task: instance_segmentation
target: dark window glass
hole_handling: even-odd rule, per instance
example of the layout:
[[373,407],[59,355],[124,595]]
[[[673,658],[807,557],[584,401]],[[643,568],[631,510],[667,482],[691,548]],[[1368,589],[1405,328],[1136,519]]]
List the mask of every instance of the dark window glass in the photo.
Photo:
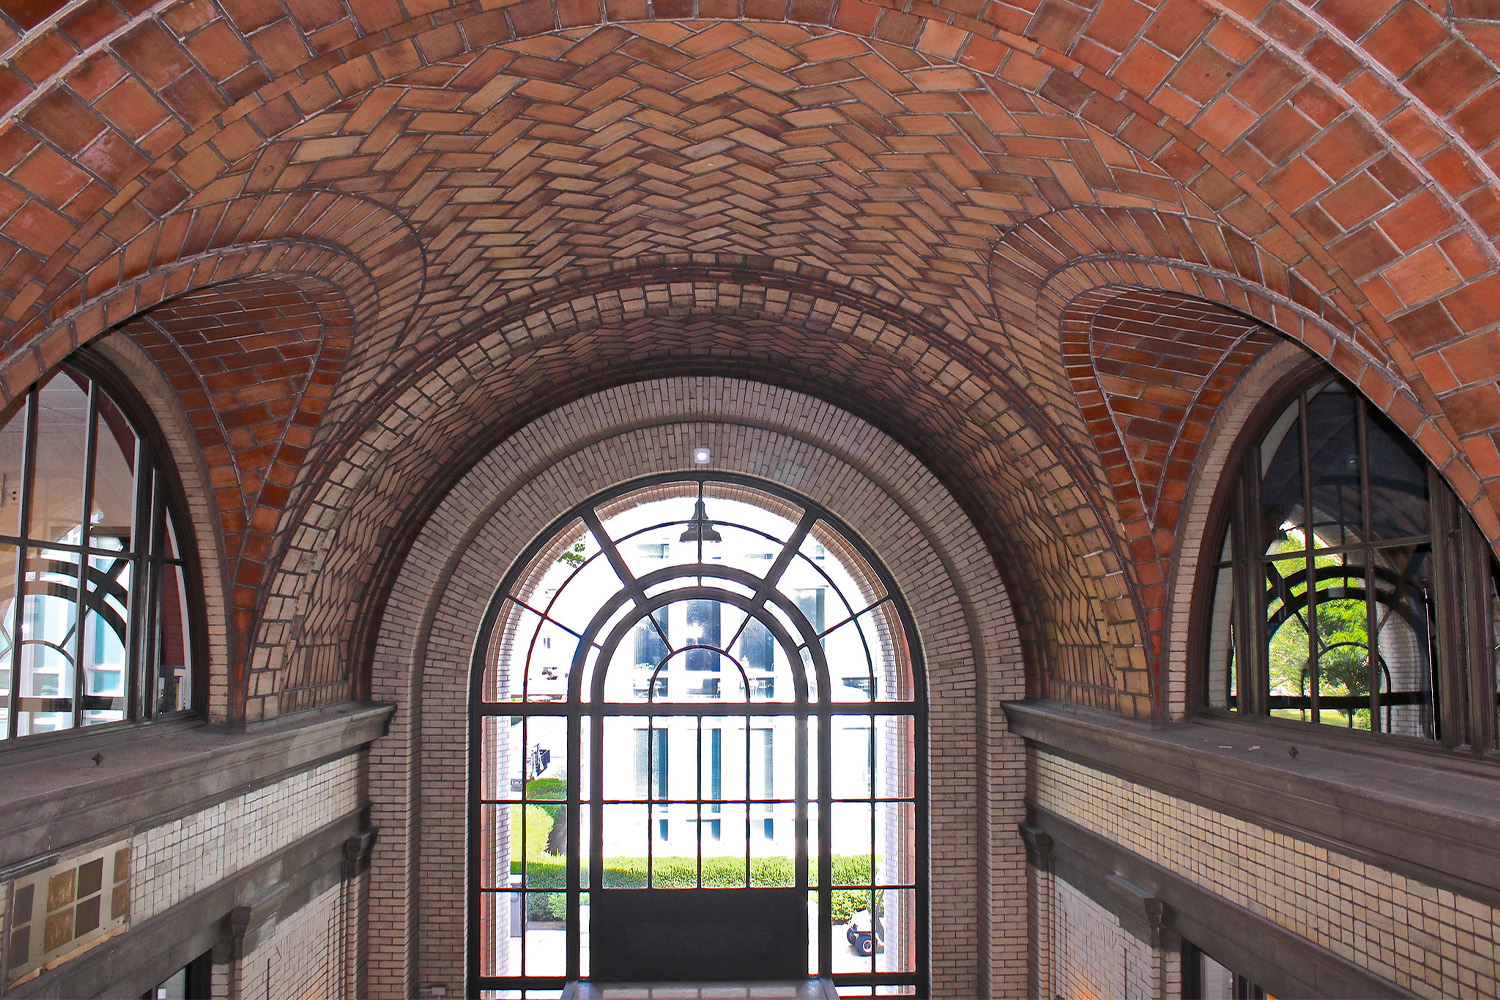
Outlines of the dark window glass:
[[[1462,705],[1444,706],[1449,693],[1470,690],[1465,664],[1485,659],[1465,652],[1489,641],[1487,616],[1500,611],[1481,607],[1479,594],[1498,594],[1491,580],[1479,588],[1463,585],[1461,566],[1481,564],[1494,573],[1483,539],[1410,442],[1348,385],[1326,378],[1299,391],[1252,434],[1239,479],[1225,490],[1225,533],[1206,561],[1201,648],[1206,656],[1203,704],[1212,709],[1255,712],[1281,719],[1479,747],[1492,746],[1497,722],[1478,712],[1468,724],[1491,732],[1444,732],[1445,710],[1451,728],[1461,728]],[[1437,624],[1446,613],[1458,630],[1444,634]]]

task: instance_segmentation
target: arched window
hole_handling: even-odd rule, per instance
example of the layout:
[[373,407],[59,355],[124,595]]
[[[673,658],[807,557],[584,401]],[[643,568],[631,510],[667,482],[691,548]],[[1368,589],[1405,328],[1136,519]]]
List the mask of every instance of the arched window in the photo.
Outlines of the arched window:
[[1358,392],[1321,366],[1297,379],[1293,390],[1268,402],[1253,419],[1216,511],[1221,529],[1200,580],[1200,606],[1207,609],[1199,637],[1204,662],[1202,701],[1204,708],[1480,748],[1494,746],[1500,673],[1494,648],[1500,604],[1490,549],[1447,485],[1407,438]]
[[[554,997],[567,979],[640,979],[629,963],[647,961],[656,978],[710,978],[752,964],[750,979],[775,966],[794,976],[831,975],[844,997],[925,990],[925,719],[911,619],[888,573],[842,525],[812,502],[765,483],[732,477],[679,475],[633,485],[589,502],[554,524],[501,585],[477,650],[472,694],[470,800],[470,986],[475,990]],[[668,935],[677,935],[669,955],[650,954]]]
[[100,379],[106,374],[89,362],[74,359],[34,386],[0,416],[0,740],[110,723],[151,719],[191,709],[194,697],[187,566],[165,467],[148,426]]

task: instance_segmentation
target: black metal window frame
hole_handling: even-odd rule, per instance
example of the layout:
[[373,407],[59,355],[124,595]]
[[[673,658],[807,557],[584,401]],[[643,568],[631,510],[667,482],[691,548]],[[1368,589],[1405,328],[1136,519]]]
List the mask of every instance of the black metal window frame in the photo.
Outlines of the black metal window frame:
[[[203,673],[206,620],[198,598],[202,588],[191,521],[186,517],[181,481],[159,428],[139,394],[104,361],[86,350],[74,354],[30,387],[0,414],[0,428],[21,422],[23,435],[20,480],[14,491],[20,509],[0,522],[0,545],[16,549],[14,576],[0,581],[0,599],[8,592],[9,608],[0,620],[8,646],[0,655],[0,667],[9,673],[0,701],[6,719],[0,733],[0,750],[19,738],[32,747],[37,740],[61,739],[166,718],[187,717],[201,712],[206,690]],[[41,391],[61,377],[70,379],[88,395],[77,543],[37,537],[32,530]],[[95,544],[89,511],[95,498],[95,463],[102,406],[109,406],[136,437],[130,547],[113,548]],[[71,600],[77,609],[64,644],[48,643],[70,662],[73,697],[19,695],[21,657],[26,644],[42,641],[29,636],[25,600],[40,584],[46,595]],[[168,572],[180,573],[182,646],[191,702],[182,711],[161,705],[154,671],[161,655],[164,580]],[[125,647],[123,691],[120,695],[87,695],[83,674],[86,617],[103,621]],[[18,735],[19,717],[22,712],[71,712],[71,726],[54,732]],[[86,724],[85,711],[123,712],[121,720]],[[105,603],[123,596],[127,611],[124,617]],[[60,558],[45,559],[44,550]]]
[[[1497,672],[1497,614],[1500,610],[1500,567],[1488,542],[1439,473],[1372,403],[1322,362],[1310,362],[1298,368],[1254,409],[1233,447],[1206,526],[1193,599],[1194,621],[1190,635],[1188,697],[1195,713],[1215,718],[1265,719],[1268,723],[1422,748],[1441,747],[1494,758],[1500,731],[1500,676]],[[1426,474],[1427,531],[1407,536],[1345,540],[1344,544],[1306,545],[1305,552],[1271,554],[1261,501],[1262,442],[1290,407],[1298,408],[1307,517],[1313,516],[1306,436],[1307,400],[1328,385],[1341,385],[1357,404],[1359,489],[1362,524],[1368,528],[1377,499],[1372,489],[1367,427],[1377,420],[1415,454]],[[1269,641],[1280,619],[1295,614],[1316,619],[1318,600],[1365,600],[1374,650],[1365,660],[1370,677],[1365,694],[1342,696],[1320,695],[1314,662],[1312,685],[1305,697],[1271,694]],[[1381,657],[1376,607],[1391,606],[1381,597],[1395,593],[1401,583],[1379,565],[1379,551],[1430,546],[1427,593],[1420,599],[1428,620],[1411,625],[1430,649],[1431,717],[1428,737],[1373,731],[1380,713],[1419,700],[1410,692],[1390,691],[1389,669]],[[1347,712],[1354,708],[1370,710],[1372,731],[1316,724],[1322,711]],[[1272,716],[1278,708],[1309,712],[1308,722]],[[1268,570],[1300,560],[1303,568],[1277,579]],[[1221,585],[1228,592],[1229,612],[1215,611]],[[1351,559],[1358,572],[1345,565],[1317,565],[1331,559]],[[1215,639],[1216,619],[1230,631]]]
[[[877,555],[846,524],[810,498],[757,478],[725,473],[683,472],[645,476],[595,496],[555,519],[520,556],[497,589],[480,627],[471,673],[468,835],[469,844],[467,972],[470,992],[556,990],[580,976],[580,899],[589,889],[583,866],[602,872],[604,824],[599,817],[590,823],[590,844],[581,844],[579,819],[585,804],[579,781],[569,781],[567,804],[567,970],[565,976],[486,976],[481,965],[481,936],[484,930],[483,879],[482,809],[533,802],[524,788],[520,799],[485,799],[483,723],[487,718],[548,716],[566,718],[570,779],[585,752],[589,754],[589,806],[597,810],[634,800],[604,799],[603,732],[605,718],[638,718],[652,734],[655,718],[696,718],[698,796],[689,800],[657,798],[654,738],[647,737],[647,800],[664,805],[697,804],[699,811],[728,803],[703,796],[703,735],[706,720],[742,721],[746,746],[745,796],[731,801],[745,807],[747,886],[751,831],[764,821],[752,807],[791,804],[796,808],[796,886],[817,893],[819,921],[817,969],[840,985],[907,987],[920,997],[928,994],[927,714],[924,672],[914,619],[894,580]],[[889,801],[910,807],[913,819],[911,884],[886,885],[878,880],[872,857],[868,889],[872,895],[888,888],[913,892],[914,969],[912,973],[832,973],[831,895],[837,889],[831,868],[832,807],[843,800],[833,795],[832,746],[835,718],[868,717],[867,762],[869,794],[857,801],[870,805],[873,846],[878,809],[889,798],[876,795],[874,727],[884,718],[909,719],[912,794]],[[538,559],[565,529],[581,520],[624,585],[594,614],[590,629],[578,634],[566,701],[486,699],[484,686],[491,646],[506,601]],[[611,540],[596,511],[632,494],[662,485],[696,483],[700,502],[707,483],[746,487],[800,507],[801,515],[789,539],[766,538],[781,549],[763,576],[705,560],[700,533],[697,563],[677,563],[635,576],[620,551],[637,533]],[[658,704],[660,664],[652,673],[640,704],[604,701],[604,686],[611,651],[630,641],[635,626],[651,622],[670,656],[691,650],[693,643],[672,644],[656,613],[669,604],[708,599],[747,612],[738,632],[710,647],[728,660],[745,684],[747,701]],[[825,628],[816,629],[799,610],[797,597],[775,589],[814,525],[821,521],[838,533],[885,593],[879,599],[843,617],[831,612]],[[893,611],[902,633],[898,638],[910,675],[910,698],[838,701],[821,643],[824,637],[882,607]],[[792,669],[793,701],[754,701],[756,669],[727,655],[752,622],[766,629],[781,649],[809,655],[818,692],[813,700],[802,671]],[[795,790],[756,798],[751,785],[752,731],[790,718],[796,730]],[[814,865],[808,851],[808,807],[816,804],[819,848]],[[816,730],[816,775],[806,765],[809,728]],[[597,656],[586,701],[582,687],[589,652]],[[757,605],[774,604],[792,630],[774,615],[757,612]],[[830,588],[837,589],[823,567],[810,563]],[[697,833],[701,880],[703,829]],[[595,632],[611,620],[614,626],[601,638]],[[648,818],[648,864],[654,838]],[[658,586],[687,583],[658,592]]]

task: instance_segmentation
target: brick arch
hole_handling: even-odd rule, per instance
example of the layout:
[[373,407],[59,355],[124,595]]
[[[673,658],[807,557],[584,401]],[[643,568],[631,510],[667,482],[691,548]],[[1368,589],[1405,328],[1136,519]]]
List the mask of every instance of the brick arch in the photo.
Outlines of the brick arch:
[[[1176,218],[1146,211],[1099,208],[1065,210],[1035,219],[1013,229],[994,251],[1015,272],[1027,277],[995,300],[1009,324],[1055,330],[1071,300],[1088,289],[1114,284],[1181,290],[1256,317],[1315,351],[1385,408],[1470,503],[1485,493],[1475,470],[1492,465],[1493,444],[1462,435],[1463,427],[1451,421],[1424,373],[1434,369],[1414,362],[1405,352],[1387,353],[1393,342],[1375,340],[1357,312],[1337,308],[1340,300],[1304,283],[1293,270],[1234,231],[1209,220]],[[1492,511],[1483,512],[1480,522],[1500,528]],[[1029,366],[1042,367],[1047,359],[1037,358]]]
[[[955,67],[1040,102],[1026,108],[1042,128],[1088,128],[1093,149],[1116,147],[1139,162],[1141,178],[1170,178],[1189,216],[1215,219],[1290,267],[1289,295],[1337,299],[1372,357],[1389,356],[1416,396],[1391,400],[1463,495],[1500,497],[1500,453],[1490,435],[1500,423],[1497,352],[1480,348],[1495,336],[1491,303],[1500,287],[1490,240],[1500,228],[1496,182],[1487,164],[1500,124],[1492,60],[1474,64],[1470,44],[1413,0],[1395,0],[1364,25],[1355,13],[1319,13],[1283,0],[1238,6],[1244,16],[1191,0],[1135,5],[995,5],[974,19],[932,6],[909,12],[851,1],[838,7],[738,5],[722,13],[757,17],[757,31],[779,39],[818,22],[879,47],[891,69],[930,101],[951,100]],[[192,196],[213,200],[255,189],[257,171],[226,182],[224,171],[255,149],[387,81],[437,75],[459,54],[519,42],[542,64],[558,40],[578,41],[601,14],[536,1],[489,12],[470,2],[409,18],[395,5],[239,5],[231,17],[210,4],[165,4],[126,20],[115,5],[84,0],[36,29],[36,45],[16,43],[0,79],[0,166],[11,180],[0,192],[13,254],[0,263],[0,288],[14,329],[32,331],[48,292],[78,260],[132,245],[137,264],[157,251],[132,240]],[[1083,435],[1048,329],[1011,344],[967,277],[947,299],[953,326],[1017,359],[1042,410]],[[1038,196],[1053,210],[1103,186],[1072,155],[1038,159]],[[655,59],[697,26],[655,15],[643,6],[611,8]],[[925,243],[913,254],[924,273],[943,274],[991,232],[968,217],[953,244]],[[452,314],[435,301],[422,319],[438,337],[461,334]],[[987,163],[975,182],[1002,186],[1028,174]],[[25,334],[5,361],[23,370],[37,360]],[[287,164],[309,182],[318,168],[289,149]],[[396,366],[377,367],[350,380],[357,393]],[[1012,266],[999,275],[1002,292],[1024,298]],[[1499,541],[1493,503],[1475,513]],[[1288,110],[1259,127],[1252,121],[1284,99]],[[633,64],[641,72],[670,72],[644,56]],[[1415,48],[1426,60],[1403,65],[1401,52]],[[912,58],[927,60],[916,88]],[[119,279],[99,269],[99,287]]]
[[[229,248],[173,261],[144,275],[108,288],[82,305],[62,315],[13,354],[8,365],[0,370],[0,398],[11,399],[73,350],[134,317],[176,297],[252,274],[301,276],[316,279],[332,274],[357,282],[363,271],[340,249],[295,241],[273,241]],[[370,296],[358,293],[358,285],[352,302],[366,302]]]
[[[1104,523],[1055,454],[985,376],[964,368],[919,333],[813,296],[718,281],[683,282],[601,292],[515,321],[483,342],[469,346],[388,407],[334,470],[293,536],[288,561],[271,585],[271,596],[284,615],[265,619],[252,660],[268,677],[260,686],[277,694],[247,707],[251,718],[314,704],[329,690],[347,691],[347,665],[366,662],[369,639],[358,630],[375,621],[412,525],[422,523],[419,497],[433,497],[471,465],[476,454],[515,427],[572,399],[649,373],[654,377],[705,372],[772,382],[846,407],[888,431],[922,457],[960,498],[1018,583],[1012,583],[1033,668],[1032,687],[1142,714],[1151,708],[1134,607]],[[547,326],[525,349],[511,346],[525,329]],[[274,667],[269,651],[290,641],[296,650]]]
[[1410,437],[1444,475],[1493,541],[1500,541],[1500,521],[1485,501],[1487,486],[1478,473],[1488,460],[1472,439],[1464,441],[1419,373],[1410,378],[1396,363],[1363,350],[1370,342],[1350,336],[1335,320],[1237,274],[1220,271],[1212,262],[1135,257],[1123,253],[1061,262],[1038,298],[1036,322],[1045,328],[1061,329],[1073,301],[1098,289],[1113,286],[1163,290],[1201,299],[1250,317],[1307,348],[1351,381]]
[[[1179,0],[1152,8],[1090,10],[1049,5],[1032,14],[1021,8],[994,9],[986,18],[961,21],[939,8],[905,15],[860,6],[831,19],[831,11],[735,10],[736,17],[791,16],[801,23],[832,23],[846,32],[949,55],[984,74],[1007,69],[1036,87],[1081,100],[1084,89],[1145,104],[1155,94],[1164,106],[1155,113],[1164,120],[1193,120],[1193,94],[1209,84],[1192,79],[1195,73],[1208,78],[1198,46],[1208,45],[1226,82],[1219,89],[1255,102],[1287,92],[1288,65],[1328,90],[1364,63],[1383,73],[1401,108],[1430,122],[1443,121],[1481,175],[1490,173],[1480,154],[1496,137],[1471,95],[1487,96],[1495,70],[1453,26],[1445,26],[1414,0],[1403,0],[1371,15],[1343,13],[1319,16],[1285,0],[1262,4],[1253,19],[1195,0]],[[77,80],[93,68],[101,46],[130,59],[168,58],[194,81],[180,90],[193,91],[208,108],[228,113],[223,120],[238,121],[243,95],[297,70],[305,78],[351,62],[394,37],[401,40],[378,66],[336,76],[340,82],[496,40],[598,23],[593,12],[560,12],[538,4],[523,12],[483,12],[476,3],[450,4],[439,13],[405,20],[392,6],[355,4],[353,17],[325,10],[292,13],[268,3],[224,18],[200,11],[188,17],[170,10],[128,24],[96,0],[34,36],[63,50],[27,67],[34,80]],[[1459,97],[1434,92],[1431,75],[1402,82],[1396,52],[1372,44],[1373,59],[1361,59],[1357,37],[1375,42],[1400,19],[1413,24],[1423,18],[1424,40],[1461,65],[1470,78]],[[12,87],[11,109],[46,120],[47,100]],[[300,109],[318,99],[317,88],[303,88]],[[1204,123],[1206,141],[1225,138],[1223,125],[1212,131]],[[96,89],[79,80],[73,92],[88,95]],[[1164,56],[1189,53],[1185,66]],[[633,10],[611,13],[611,18],[628,20]],[[1454,109],[1450,118],[1432,110],[1439,106]],[[227,48],[219,54],[207,51],[215,41]],[[164,25],[190,36],[175,40]],[[1349,110],[1372,114],[1351,101]],[[135,164],[111,163],[125,171]]]
[[[1011,9],[996,12],[994,21],[944,25],[940,19],[953,17],[932,9],[930,18],[856,6],[833,20],[839,29],[926,51],[945,53],[979,72],[1017,80],[1036,93],[1053,95],[1065,110],[1076,111],[1084,122],[1103,117],[1116,129],[1153,134],[1143,147],[1175,177],[1181,178],[1212,210],[1235,208],[1222,186],[1228,177],[1252,177],[1255,171],[1217,154],[1219,169],[1207,170],[1194,142],[1179,141],[1192,131],[1180,121],[1197,122],[1211,144],[1217,139],[1229,150],[1235,107],[1201,107],[1192,100],[1209,98],[1192,74],[1210,77],[1205,65],[1222,67],[1225,86],[1252,103],[1285,93],[1288,63],[1310,69],[1315,93],[1306,101],[1333,101],[1351,123],[1360,118],[1353,99],[1340,101],[1343,92],[1324,83],[1334,59],[1323,50],[1343,44],[1327,22],[1314,30],[1307,15],[1287,3],[1266,4],[1255,23],[1185,1],[1103,17],[1053,4],[1029,17]],[[196,87],[208,105],[222,104],[228,132],[246,120],[262,130],[288,118],[287,100],[300,111],[339,96],[332,88],[366,81],[388,70],[412,66],[469,47],[592,22],[589,14],[578,17],[536,5],[522,12],[483,12],[464,4],[407,23],[400,40],[382,49],[371,27],[396,28],[389,15],[361,7],[354,18],[339,16],[327,23],[316,23],[321,15],[283,16],[270,4],[234,19],[166,18],[195,33],[180,45],[153,23],[94,30],[91,39],[136,54],[175,55],[191,79],[204,78]],[[285,95],[252,108],[237,96],[294,67],[305,76],[328,72],[324,86],[301,85],[295,98]],[[112,185],[122,197],[145,198],[155,189],[165,198],[171,185],[186,186],[165,174],[142,188]],[[1380,162],[1385,181],[1409,195],[1412,189],[1410,164]],[[1168,23],[1188,57],[1168,72],[1173,60],[1147,43],[1164,39]],[[30,99],[24,110],[44,126],[52,120],[44,112],[72,106],[49,95],[51,106],[41,98]],[[1293,53],[1285,37],[1302,38],[1323,31],[1321,55]],[[243,50],[243,62],[224,52],[209,60],[211,39]],[[1232,216],[1252,236],[1266,230],[1240,210]],[[1491,251],[1479,240],[1450,251],[1483,257]],[[1278,223],[1304,235],[1318,235],[1284,212]],[[1120,28],[1131,17],[1137,18],[1141,49],[1129,47],[1136,35]],[[72,66],[82,75],[90,60],[65,60],[52,68],[53,72]],[[240,73],[217,80],[207,68],[209,62]],[[376,48],[384,56],[372,68],[360,59]],[[1316,257],[1321,251],[1317,239],[1302,239],[1306,251]],[[205,133],[188,156],[201,154],[213,137]],[[1401,272],[1392,278],[1401,286],[1418,277]],[[818,22],[814,11],[796,11],[799,20]],[[1449,40],[1453,52],[1468,52],[1467,42]],[[1296,188],[1299,171],[1279,168]],[[1471,149],[1485,144],[1477,134],[1466,141]],[[1313,125],[1332,128],[1330,112]],[[1261,191],[1262,210],[1276,201]],[[1402,0],[1403,16],[1419,7]],[[1184,26],[1201,28],[1197,41]],[[1245,105],[1237,105],[1241,121],[1248,115]],[[1468,134],[1483,127],[1463,122]],[[1118,119],[1122,108],[1128,111],[1128,124]],[[1471,120],[1476,117],[1470,102],[1464,105]],[[1360,147],[1360,141],[1328,144]],[[1176,136],[1163,124],[1178,128],[1184,135]],[[1270,167],[1260,172],[1270,185]],[[1105,111],[1105,102],[1117,106],[1114,112]],[[225,152],[216,148],[214,156],[223,160]],[[81,13],[67,24],[82,23]],[[1148,103],[1153,96],[1163,108]],[[311,52],[326,53],[312,60]],[[1302,145],[1311,150],[1312,138]]]
[[[409,301],[423,286],[425,256],[409,225],[381,205],[339,192],[247,192],[233,198],[211,197],[224,191],[213,187],[172,214],[121,241],[101,232],[44,290],[47,309],[14,333],[10,343],[54,336],[64,328],[79,342],[124,317],[194,287],[252,272],[286,271],[318,274],[341,288],[362,330],[384,330],[386,340],[399,336],[409,318]],[[14,379],[0,366],[4,389],[9,390]]]
[[1172,291],[1111,285],[1088,290],[1069,303],[1060,324],[1064,361],[1110,481],[1136,573],[1153,664],[1157,663],[1165,647],[1164,631],[1182,503],[1204,440],[1226,396],[1250,365],[1279,341],[1277,335],[1251,318],[1208,301]]
[[717,378],[666,378],[620,386],[552,410],[493,444],[434,510],[401,563],[372,665],[375,697],[397,705],[390,732],[371,752],[370,788],[381,836],[372,861],[372,994],[409,997],[418,982],[463,983],[465,803],[451,792],[464,782],[470,659],[487,604],[508,564],[570,503],[642,475],[693,468],[684,439],[711,444],[714,468],[782,482],[827,504],[886,560],[915,613],[918,636],[927,650],[930,717],[933,769],[931,822],[933,913],[932,961],[936,996],[1024,996],[1024,938],[967,918],[982,900],[1000,925],[1024,911],[1024,871],[1019,842],[1004,833],[1025,811],[1021,741],[1007,732],[998,704],[1022,693],[1021,664],[1006,589],[993,562],[975,551],[983,544],[956,501],[915,457],[866,422],[814,398],[751,381]]
[[350,350],[355,318],[341,290],[318,278],[249,274],[182,294],[140,314],[117,328],[136,342],[165,374],[183,404],[207,464],[227,560],[236,682],[243,682],[243,664],[258,597],[269,567],[274,529],[293,499],[292,490]]

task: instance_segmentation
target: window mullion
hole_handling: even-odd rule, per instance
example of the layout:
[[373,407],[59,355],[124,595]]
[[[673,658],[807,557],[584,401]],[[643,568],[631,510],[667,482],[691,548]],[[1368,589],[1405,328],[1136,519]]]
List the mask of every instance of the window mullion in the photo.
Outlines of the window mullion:
[[132,527],[132,553],[127,554],[131,567],[130,620],[127,624],[128,642],[127,686],[129,693],[131,716],[139,720],[155,716],[154,693],[155,686],[148,675],[155,670],[156,636],[156,612],[159,607],[158,592],[161,582],[154,555],[164,550],[165,512],[161,476],[154,471],[155,460],[148,445],[143,440],[138,447],[134,523]]
[[1266,619],[1267,607],[1266,587],[1268,562],[1264,554],[1267,545],[1258,528],[1262,520],[1258,515],[1261,505],[1260,448],[1249,449],[1241,476],[1241,488],[1236,495],[1235,525],[1232,539],[1233,583],[1236,593],[1235,606],[1243,624],[1236,638],[1238,647],[1237,682],[1239,711],[1246,715],[1266,714],[1269,689],[1269,639]]
[[[1378,596],[1375,566],[1376,551],[1373,534],[1368,439],[1368,407],[1361,401],[1356,404],[1356,445],[1360,470],[1360,509],[1363,570],[1365,603],[1368,703],[1370,715],[1369,728],[1372,733],[1382,731],[1379,715],[1380,707],[1381,654],[1379,646],[1380,622],[1376,607]],[[1346,574],[1348,556],[1344,557]]]
[[1317,612],[1316,570],[1314,557],[1315,521],[1313,501],[1312,471],[1308,425],[1309,418],[1307,403],[1308,392],[1304,391],[1298,398],[1298,430],[1300,442],[1302,479],[1304,532],[1303,547],[1303,569],[1307,617],[1310,712],[1311,721],[1316,724],[1321,722],[1321,659],[1319,645],[1320,641]]
[[23,540],[17,551],[17,558],[11,655],[12,659],[9,708],[7,714],[8,738],[13,739],[18,735],[18,727],[21,684],[21,665],[25,626],[26,584],[31,553],[29,543],[31,531],[30,523],[36,460],[37,433],[39,414],[39,390],[34,388],[27,394],[25,408],[26,416],[18,517],[19,533]]
[[89,384],[88,403],[86,413],[83,482],[79,528],[79,543],[83,551],[79,553],[77,571],[73,674],[74,694],[72,710],[74,729],[83,726],[83,703],[86,691],[85,658],[86,630],[92,624],[88,596],[90,551],[92,538],[91,517],[96,465],[99,385],[91,380]]
[[[1439,649],[1438,676],[1448,684],[1443,704],[1444,744],[1454,746],[1469,745],[1480,752],[1490,743],[1491,727],[1486,718],[1485,702],[1493,703],[1493,693],[1485,699],[1481,684],[1492,668],[1488,663],[1492,642],[1488,597],[1490,582],[1489,545],[1467,514],[1456,508],[1456,497],[1450,497],[1444,502],[1434,504],[1438,520],[1434,527],[1435,571],[1449,576],[1436,582],[1439,634],[1446,640]],[[1434,469],[1428,478],[1437,478]]]

